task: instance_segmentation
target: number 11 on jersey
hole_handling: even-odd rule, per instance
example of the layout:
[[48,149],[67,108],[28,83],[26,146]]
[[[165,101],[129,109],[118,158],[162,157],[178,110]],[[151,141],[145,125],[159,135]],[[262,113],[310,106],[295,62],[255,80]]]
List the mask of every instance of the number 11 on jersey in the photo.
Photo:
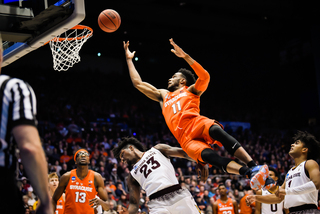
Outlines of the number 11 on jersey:
[[[178,102],[173,104],[172,106],[173,110],[173,113],[176,114],[177,112],[177,110],[178,108],[178,111],[181,111],[181,107],[180,102],[179,100]],[[176,110],[176,107],[177,105],[177,109]]]

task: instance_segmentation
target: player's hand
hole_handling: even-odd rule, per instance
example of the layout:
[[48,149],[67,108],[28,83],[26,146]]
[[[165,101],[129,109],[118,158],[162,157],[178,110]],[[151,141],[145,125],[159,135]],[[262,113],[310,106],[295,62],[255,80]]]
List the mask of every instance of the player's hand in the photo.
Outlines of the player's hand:
[[256,198],[255,199],[255,195],[248,195],[245,200],[246,201],[246,205],[249,206],[254,202],[255,202]]
[[275,193],[274,194],[278,197],[280,198],[284,196],[285,194],[286,196],[286,192],[285,189],[284,189],[280,187],[279,187]]
[[125,52],[126,59],[132,59],[134,57],[135,53],[135,51],[131,52],[129,49],[129,41],[125,42],[123,41],[124,48]]
[[199,177],[201,181],[206,182],[209,175],[208,165],[207,164],[203,165],[202,164],[198,162],[197,165],[198,179]]
[[187,56],[187,54],[174,42],[172,38],[168,40],[170,41],[170,43],[173,47],[175,49],[171,49],[171,53],[172,52],[177,56],[181,58],[183,58]]
[[95,209],[96,208],[100,205],[102,206],[104,210],[106,210],[110,209],[109,206],[110,205],[104,202],[104,201],[99,198],[96,198],[89,200],[89,205],[93,208]]

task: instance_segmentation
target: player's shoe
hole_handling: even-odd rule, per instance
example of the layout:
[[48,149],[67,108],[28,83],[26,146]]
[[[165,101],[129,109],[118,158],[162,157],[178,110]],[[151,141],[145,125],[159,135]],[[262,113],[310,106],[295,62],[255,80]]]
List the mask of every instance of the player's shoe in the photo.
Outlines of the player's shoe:
[[264,190],[268,190],[273,187],[276,186],[276,182],[270,177],[268,177],[265,182],[265,184],[263,188]]
[[[267,165],[262,165],[264,166],[258,165],[260,166],[256,166],[251,169],[251,175],[250,186],[253,190],[257,190],[262,189],[265,185],[267,179],[269,175],[269,170]],[[268,185],[270,185],[269,182]],[[268,187],[271,188],[271,187],[272,186]],[[271,180],[274,182],[272,179]]]

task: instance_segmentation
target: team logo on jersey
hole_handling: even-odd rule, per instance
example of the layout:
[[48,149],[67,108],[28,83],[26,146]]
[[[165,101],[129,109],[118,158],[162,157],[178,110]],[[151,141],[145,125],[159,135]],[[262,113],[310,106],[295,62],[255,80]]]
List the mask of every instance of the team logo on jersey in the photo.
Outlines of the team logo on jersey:
[[70,179],[73,181],[75,181],[76,177],[74,176]]
[[90,181],[89,179],[88,183],[92,183],[91,179]]
[[219,206],[221,206],[221,203],[219,203]]
[[181,90],[180,93],[183,93],[183,90]]
[[138,166],[136,164],[134,167],[134,170],[136,170]]

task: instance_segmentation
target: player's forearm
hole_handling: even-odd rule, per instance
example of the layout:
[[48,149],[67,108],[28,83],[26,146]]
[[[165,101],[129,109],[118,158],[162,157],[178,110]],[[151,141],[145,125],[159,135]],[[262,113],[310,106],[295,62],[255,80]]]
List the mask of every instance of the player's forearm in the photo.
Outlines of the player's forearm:
[[283,199],[276,196],[272,194],[273,195],[256,195],[255,198],[256,201],[261,203],[270,204],[276,204],[282,202]]
[[110,210],[110,207],[108,201],[106,201],[100,200],[102,201],[101,205],[103,210],[106,211]]
[[130,77],[133,84],[135,86],[142,82],[141,78],[133,63],[132,59],[127,59],[127,63]]
[[207,88],[209,84],[210,80],[210,76],[208,72],[197,62],[195,61],[191,66],[193,70],[194,70],[198,77],[195,84],[195,89],[201,91],[205,91]]
[[190,65],[197,75],[200,80],[207,80],[209,83],[210,77],[210,75],[198,62],[194,61],[195,62],[191,65]]
[[191,66],[194,62],[195,62],[195,60],[187,54],[182,58]]

